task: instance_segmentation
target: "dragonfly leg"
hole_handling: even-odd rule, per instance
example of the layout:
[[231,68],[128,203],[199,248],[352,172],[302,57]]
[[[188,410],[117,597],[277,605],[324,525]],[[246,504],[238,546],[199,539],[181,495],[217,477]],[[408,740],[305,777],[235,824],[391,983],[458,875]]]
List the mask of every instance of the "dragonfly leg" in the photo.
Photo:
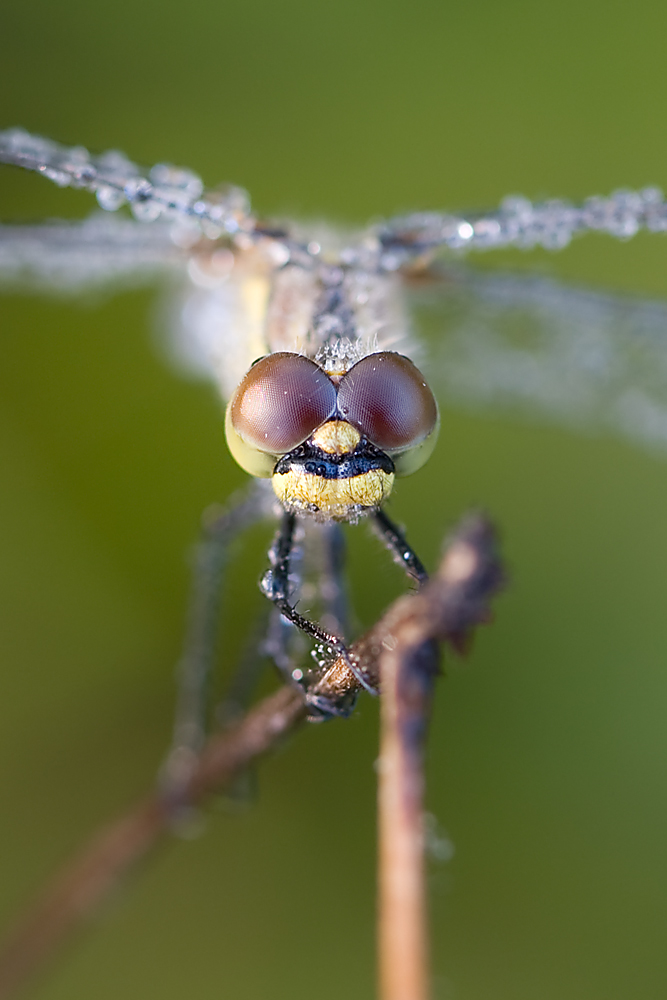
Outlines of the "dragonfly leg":
[[[282,517],[280,529],[269,553],[271,568],[265,573],[260,585],[263,592],[279,611],[281,615],[305,634],[327,647],[330,653],[337,657],[342,657],[361,685],[372,694],[377,694],[377,690],[368,682],[363,673],[353,661],[345,644],[340,637],[301,615],[291,603],[290,599],[294,589],[290,571],[292,557],[295,545],[296,515],[291,512],[285,512]],[[307,683],[301,684],[301,678],[296,679],[292,673],[292,679],[297,681],[305,692],[308,703],[320,715],[342,715],[341,709],[333,703],[329,703],[320,697],[313,699],[309,698]],[[349,708],[346,708],[344,715],[349,713]]]
[[221,594],[225,569],[232,545],[239,533],[273,513],[273,502],[259,483],[253,483],[252,487],[228,507],[221,510],[205,524],[202,537],[194,552],[191,592],[182,654],[178,664],[178,693],[171,747],[161,770],[161,780],[166,796],[174,799],[177,809],[180,790],[188,779],[204,740],[208,682],[216,652]]
[[421,561],[406,540],[403,534],[382,510],[376,510],[371,514],[375,526],[376,532],[393,555],[396,562],[402,566],[407,574],[421,587],[428,579],[428,575]]
[[290,576],[291,565],[295,544],[296,514],[286,511],[282,516],[280,529],[269,553],[271,568],[265,573],[260,585],[263,592],[272,602],[284,617],[307,635],[325,644],[338,653],[342,652],[344,645],[339,637],[299,614],[291,604],[289,599],[294,588]]

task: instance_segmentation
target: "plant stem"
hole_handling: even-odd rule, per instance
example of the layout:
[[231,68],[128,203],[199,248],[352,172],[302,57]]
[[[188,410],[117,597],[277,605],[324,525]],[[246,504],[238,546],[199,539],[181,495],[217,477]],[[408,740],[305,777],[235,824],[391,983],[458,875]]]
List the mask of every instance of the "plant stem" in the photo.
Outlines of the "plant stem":
[[429,993],[427,924],[424,873],[423,791],[424,787],[422,750],[424,722],[428,715],[433,679],[438,660],[437,650],[431,642],[421,647],[421,669],[414,669],[415,663],[406,664],[406,657],[394,649],[382,655],[381,735],[378,784],[379,892],[378,936],[380,1000],[427,1000]]
[[495,551],[495,538],[489,525],[480,516],[466,519],[451,540],[436,576],[415,596],[398,600],[383,618],[385,636],[378,656],[381,699],[381,726],[378,795],[378,967],[380,1000],[429,1000],[427,909],[425,881],[423,803],[424,791],[424,745],[439,662],[439,641],[446,641],[459,651],[464,647],[472,628],[488,618],[488,601],[502,583],[502,575]]

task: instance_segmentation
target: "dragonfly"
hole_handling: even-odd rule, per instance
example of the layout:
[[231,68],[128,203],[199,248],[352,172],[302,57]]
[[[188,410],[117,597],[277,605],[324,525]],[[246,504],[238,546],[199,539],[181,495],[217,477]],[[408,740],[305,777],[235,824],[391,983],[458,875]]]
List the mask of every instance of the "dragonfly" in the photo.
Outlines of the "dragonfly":
[[[0,226],[0,283],[61,294],[107,287],[164,283],[170,301],[165,339],[182,368],[213,379],[226,403],[225,430],[231,455],[255,482],[233,505],[209,518],[197,563],[184,653],[172,762],[202,745],[205,687],[214,655],[222,569],[231,540],[258,520],[277,517],[279,526],[260,587],[275,609],[262,650],[302,692],[314,720],[351,712],[355,696],[335,702],[316,693],[316,679],[332,657],[343,657],[362,688],[377,693],[347,648],[340,522],[369,521],[417,587],[427,579],[422,562],[383,508],[397,476],[416,474],[432,453],[440,424],[436,396],[474,406],[511,407],[573,427],[604,428],[648,447],[667,443],[667,305],[568,288],[544,277],[478,273],[461,263],[467,254],[511,247],[559,250],[584,233],[603,233],[623,241],[642,231],[667,231],[667,203],[657,187],[590,197],[580,204],[509,197],[495,210],[459,213],[432,211],[401,215],[356,233],[267,221],[254,214],[246,191],[230,186],[207,190],[194,172],[165,163],[143,170],[116,150],[97,155],[16,129],[0,132],[0,163],[36,172],[58,185],[93,193],[99,209],[84,220]],[[408,302],[414,295],[436,307],[442,334],[429,359],[423,359],[411,330]],[[315,642],[313,667],[304,668],[299,643],[303,634]],[[301,614],[300,600],[320,607],[319,616]]]

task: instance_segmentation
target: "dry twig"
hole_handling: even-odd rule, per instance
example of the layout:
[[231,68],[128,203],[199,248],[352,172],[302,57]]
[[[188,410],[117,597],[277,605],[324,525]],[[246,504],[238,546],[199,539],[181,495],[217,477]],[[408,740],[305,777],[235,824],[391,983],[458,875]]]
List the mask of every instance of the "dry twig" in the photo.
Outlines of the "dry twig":
[[493,532],[482,517],[471,517],[462,523],[449,545],[436,577],[417,595],[396,601],[383,620],[389,640],[385,640],[379,659],[381,686],[381,739],[378,792],[379,858],[378,889],[378,947],[380,1000],[427,1000],[429,989],[427,923],[424,864],[423,797],[424,786],[423,749],[430,711],[433,686],[439,667],[439,641],[446,641],[460,649],[474,626],[488,619],[488,603],[502,581]]

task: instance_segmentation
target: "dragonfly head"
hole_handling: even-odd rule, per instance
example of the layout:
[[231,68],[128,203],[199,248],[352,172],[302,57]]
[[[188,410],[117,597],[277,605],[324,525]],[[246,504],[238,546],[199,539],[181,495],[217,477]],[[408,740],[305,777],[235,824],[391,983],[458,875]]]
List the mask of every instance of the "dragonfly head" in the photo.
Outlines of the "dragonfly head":
[[378,508],[390,494],[396,475],[408,475],[422,466],[432,452],[437,438],[439,420],[436,402],[421,373],[407,357],[391,352],[380,352],[364,357],[343,374],[330,373],[306,356],[280,351],[257,361],[240,383],[226,410],[226,436],[232,455],[243,468],[254,476],[272,479],[274,491],[286,509],[306,512],[321,519],[354,520],[365,511]]

